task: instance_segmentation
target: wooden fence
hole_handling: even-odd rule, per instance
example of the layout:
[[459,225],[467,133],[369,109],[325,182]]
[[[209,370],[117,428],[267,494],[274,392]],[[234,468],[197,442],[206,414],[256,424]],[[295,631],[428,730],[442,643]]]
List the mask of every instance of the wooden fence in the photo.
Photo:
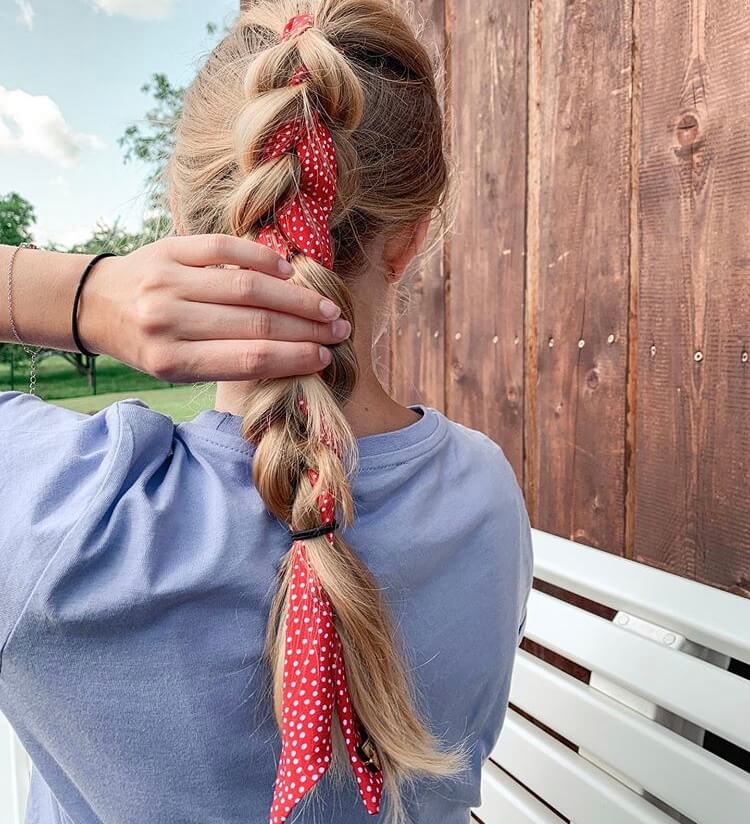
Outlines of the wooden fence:
[[410,311],[394,322],[387,368],[392,389],[402,401],[427,403],[492,436],[504,449],[523,484],[532,521],[536,527],[750,597],[750,10],[745,0],[425,0],[417,5],[446,60],[446,104],[453,152],[460,171],[458,219],[440,254],[415,277]]
[[438,253],[414,277],[410,310],[395,321],[382,359],[384,377],[400,401],[426,403],[490,435],[502,446],[522,482],[533,526],[750,597],[750,9],[744,0],[419,0],[414,3],[446,65],[445,103],[452,152],[459,170],[458,212],[453,230]]

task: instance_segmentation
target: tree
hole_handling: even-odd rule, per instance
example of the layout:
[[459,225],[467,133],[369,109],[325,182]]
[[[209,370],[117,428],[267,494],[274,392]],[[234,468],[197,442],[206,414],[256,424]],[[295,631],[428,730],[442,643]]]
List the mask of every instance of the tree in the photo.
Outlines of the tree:
[[[14,246],[32,241],[32,226],[36,222],[36,218],[33,206],[16,192],[10,192],[0,198],[0,243]],[[23,349],[19,346],[9,343],[0,343],[0,363],[11,364],[11,372],[15,364],[24,362],[28,359]]]
[[32,238],[31,228],[36,221],[36,217],[33,206],[16,192],[12,192],[0,198],[0,244],[4,244],[16,246],[22,243],[31,242]]
[[[141,91],[152,97],[152,106],[146,113],[141,124],[131,124],[118,140],[118,144],[124,151],[124,162],[141,161],[150,168],[146,181],[151,191],[150,204],[153,209],[162,213],[166,211],[163,195],[163,173],[174,148],[175,140],[175,128],[182,112],[186,88],[174,85],[164,73],[154,73],[148,81],[141,87]],[[218,24],[210,22],[206,24],[206,33],[212,37],[221,29]],[[225,26],[221,33],[229,31]]]
[[143,124],[131,124],[117,142],[124,151],[124,159],[126,163],[136,160],[143,162],[151,168],[146,181],[151,190],[150,205],[157,210],[164,210],[162,186],[162,178],[165,167],[174,147],[174,131],[182,110],[185,89],[172,84],[164,73],[155,73],[142,87],[142,92],[153,97],[153,107],[146,112]]
[[124,255],[164,235],[164,222],[161,216],[157,215],[146,219],[140,231],[133,233],[129,232],[121,227],[118,220],[111,226],[104,223],[99,223],[89,239],[68,249],[68,251],[75,253],[96,254],[105,251],[113,252],[119,255]]

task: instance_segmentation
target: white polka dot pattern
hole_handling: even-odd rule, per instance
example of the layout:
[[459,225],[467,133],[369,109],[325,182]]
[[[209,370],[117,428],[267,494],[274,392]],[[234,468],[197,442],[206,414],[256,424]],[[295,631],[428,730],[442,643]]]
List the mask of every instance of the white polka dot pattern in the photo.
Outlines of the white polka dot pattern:
[[[368,767],[357,752],[363,741],[363,730],[353,708],[347,684],[341,641],[335,627],[333,606],[308,561],[306,547],[302,541],[295,541],[292,550],[292,573],[287,614],[283,629],[285,639],[281,733],[282,743],[269,824],[283,824],[302,798],[325,774],[331,762],[332,750],[331,732],[334,704],[355,779],[367,812],[372,815],[379,813],[383,787],[382,771]],[[329,490],[322,490],[317,499],[322,524],[331,523],[335,517],[335,502]],[[318,472],[310,467],[308,477],[313,489],[319,480]],[[300,407],[306,411],[304,399],[300,398]],[[333,533],[325,536],[333,544]]]
[[[315,260],[328,269],[332,267],[332,247],[329,223],[335,200],[337,167],[335,149],[330,131],[316,110],[309,128],[301,118],[285,122],[269,137],[263,156],[265,162],[292,150],[297,156],[300,169],[299,185],[296,192],[289,197],[276,212],[274,223],[263,226],[256,240],[269,246],[288,259],[293,250]],[[293,77],[291,83],[302,82],[307,74],[303,66]]]

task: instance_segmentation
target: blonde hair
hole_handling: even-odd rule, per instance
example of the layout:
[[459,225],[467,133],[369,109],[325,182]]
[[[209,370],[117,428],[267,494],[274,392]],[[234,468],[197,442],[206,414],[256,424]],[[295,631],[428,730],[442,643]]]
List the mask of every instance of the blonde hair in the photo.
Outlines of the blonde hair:
[[[442,121],[432,62],[401,11],[388,0],[322,0],[313,3],[263,0],[245,6],[232,29],[217,46],[187,92],[168,173],[175,219],[186,233],[229,233],[254,239],[299,183],[298,159],[291,152],[265,161],[262,149],[279,125],[301,116],[309,126],[314,112],[320,112],[331,131],[338,164],[337,196],[330,222],[334,257],[333,271],[299,252],[292,256],[293,280],[333,300],[356,331],[350,282],[365,265],[368,244],[384,231],[416,222],[441,206],[447,180]],[[377,751],[389,805],[387,822],[404,821],[404,784],[419,777],[452,776],[466,768],[464,747],[442,748],[417,709],[414,688],[395,643],[396,634],[376,579],[337,531],[332,546],[324,536],[305,541],[308,560],[332,604],[341,641],[353,706]],[[357,442],[342,410],[357,383],[358,367],[351,339],[332,347],[333,360],[321,375],[261,381],[248,398],[242,432],[256,447],[253,462],[254,483],[268,510],[296,531],[320,524],[316,490],[329,490],[334,497],[340,525],[350,525],[355,515],[349,479],[356,465]],[[291,569],[289,552],[282,563],[267,630],[267,651],[273,674],[275,715],[281,724],[281,685]],[[280,35],[288,19],[303,13],[314,14],[314,26],[283,40]],[[334,723],[334,773],[341,777],[349,762]],[[320,473],[315,490],[305,479],[309,467]],[[304,65],[307,79],[294,86],[288,81]]]

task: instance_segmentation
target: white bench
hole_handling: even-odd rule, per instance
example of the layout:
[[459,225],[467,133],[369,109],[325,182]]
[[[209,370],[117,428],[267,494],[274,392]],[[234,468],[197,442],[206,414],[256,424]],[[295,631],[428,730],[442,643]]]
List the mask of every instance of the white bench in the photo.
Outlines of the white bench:
[[[750,774],[702,746],[706,730],[745,750],[750,750],[750,680],[726,670],[732,658],[750,664],[750,601],[707,586],[534,530],[536,578],[616,610],[613,621],[536,590],[531,593],[525,637],[591,671],[591,684],[586,684],[523,650],[518,651],[511,688],[511,705],[501,737],[483,771],[483,803],[472,815],[484,824],[560,824],[561,819],[550,807],[575,824],[670,824],[676,820],[703,824],[742,824],[750,821]],[[577,747],[572,749],[523,716],[530,716]]]
[[[587,685],[520,649],[517,656],[511,692],[511,703],[503,733],[483,772],[483,805],[474,811],[474,819],[485,824],[560,824],[561,819],[535,795],[576,824],[671,824],[675,810],[698,824],[740,824],[750,820],[750,775],[701,747],[705,729],[746,750],[750,749],[750,681],[725,670],[731,657],[750,664],[750,601],[534,530],[535,577],[619,611],[611,622],[535,589],[529,603],[526,637],[592,671],[591,683]],[[28,761],[5,721],[0,716],[0,823],[21,824],[27,788]],[[514,706],[579,747],[578,753],[530,722]]]
[[24,817],[25,806],[29,783],[31,765],[27,755],[4,716],[0,713],[0,824],[22,824]]

